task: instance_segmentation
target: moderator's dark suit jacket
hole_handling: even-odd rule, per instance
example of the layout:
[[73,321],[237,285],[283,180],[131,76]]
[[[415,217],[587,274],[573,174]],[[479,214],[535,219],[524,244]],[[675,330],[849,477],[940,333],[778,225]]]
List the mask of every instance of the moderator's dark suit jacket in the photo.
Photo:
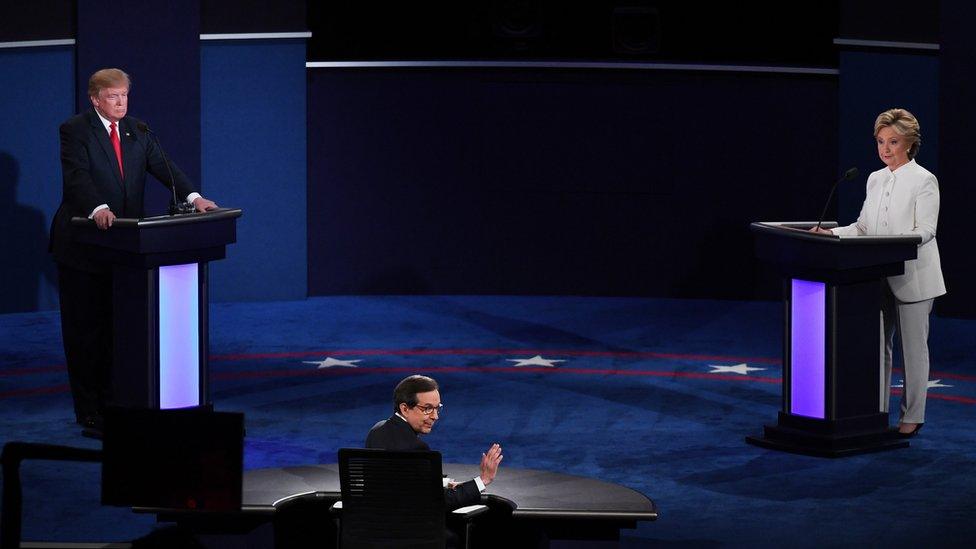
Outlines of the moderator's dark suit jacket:
[[[108,270],[87,258],[85,248],[72,242],[71,217],[87,217],[95,207],[106,203],[117,217],[143,218],[143,198],[147,171],[168,185],[170,180],[162,152],[148,134],[138,130],[137,126],[141,121],[128,116],[119,121],[118,127],[123,159],[124,182],[120,176],[114,150],[107,131],[95,111],[92,109],[69,119],[60,126],[60,150],[63,181],[62,202],[52,222],[49,251],[53,253],[55,261],[82,270],[97,272]],[[194,189],[182,171],[171,162],[178,197],[184,200]]]
[[[371,448],[401,451],[420,450],[425,451],[430,450],[429,446],[419,438],[407,422],[394,414],[389,419],[378,422],[370,430],[367,436],[365,446]],[[480,503],[480,492],[473,479],[458,485],[455,489],[445,488],[445,503],[448,511],[463,507]]]

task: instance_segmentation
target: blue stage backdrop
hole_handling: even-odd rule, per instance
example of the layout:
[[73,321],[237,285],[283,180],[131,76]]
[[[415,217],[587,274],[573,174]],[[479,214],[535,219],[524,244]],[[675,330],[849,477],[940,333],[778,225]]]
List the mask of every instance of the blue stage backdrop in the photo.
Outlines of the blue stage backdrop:
[[46,250],[50,223],[60,201],[61,191],[61,173],[59,159],[58,125],[74,111],[74,52],[71,46],[0,49],[0,74],[4,75],[5,85],[0,86],[0,182],[0,247],[3,257],[0,273],[0,313],[42,310],[57,308],[56,270]]
[[[79,108],[89,108],[84,85],[91,70],[118,64],[134,76],[131,114],[146,119],[159,133],[172,157],[206,192],[222,204],[245,207],[239,241],[225,262],[215,264],[214,300],[302,298],[305,294],[423,293],[613,294],[728,298],[777,297],[776,279],[752,259],[749,220],[815,217],[829,185],[846,166],[859,165],[864,175],[877,166],[869,131],[878,110],[899,104],[920,116],[925,140],[918,160],[939,175],[944,199],[939,238],[950,294],[938,301],[937,312],[973,316],[974,291],[966,283],[976,271],[968,246],[968,158],[963,147],[974,58],[964,2],[942,3],[941,28],[937,9],[896,0],[914,12],[913,26],[899,26],[883,13],[842,5],[841,37],[943,43],[938,55],[913,50],[845,49],[840,54],[841,77],[647,71],[476,69],[311,69],[304,79],[302,45],[296,42],[200,43],[199,32],[301,30],[306,4],[291,0],[272,18],[258,17],[271,1],[247,1],[232,18],[221,14],[233,3],[184,0],[163,4],[140,0],[121,5],[97,0],[78,3],[76,26],[64,10],[51,9],[52,24],[26,30],[37,12],[16,7],[0,32],[2,40],[69,38],[77,27],[78,46],[0,50],[0,71],[10,83],[2,92],[0,142],[1,244],[10,258],[0,278],[0,312],[55,308],[53,265],[45,254],[48,224],[61,195],[56,126]],[[863,197],[863,177],[840,190],[838,218],[852,221]],[[162,211],[168,196],[162,185],[150,185],[150,211]]]
[[245,209],[238,223],[238,243],[228,247],[228,259],[211,264],[211,297],[215,301],[303,299],[306,295],[306,86],[304,41],[249,40],[205,42],[202,47],[201,80],[202,117],[201,122],[203,179],[209,196],[220,204]]
[[860,175],[855,181],[842,184],[838,191],[838,220],[845,225],[856,220],[865,196],[867,174],[884,167],[878,156],[873,136],[873,124],[879,113],[890,108],[906,108],[918,117],[922,130],[923,143],[917,158],[918,163],[938,176],[939,126],[939,64],[937,55],[899,51],[859,51],[852,50],[842,52],[840,58],[839,130],[840,142],[839,158],[841,170],[854,165],[860,167]]
[[[196,185],[200,186],[200,0],[175,0],[168,2],[155,2],[151,0],[136,0],[118,3],[102,0],[87,0],[77,5],[77,98],[79,110],[92,108],[87,96],[87,80],[94,71],[108,66],[124,69],[132,79],[129,114],[144,121],[157,133],[166,152]],[[167,189],[149,179],[145,199],[147,215],[165,213],[170,195]]]
[[837,172],[837,81],[835,76],[659,71],[477,69],[310,69],[309,82],[309,294],[429,293],[624,295],[736,298],[779,298],[780,286],[753,257],[750,220],[815,219]]

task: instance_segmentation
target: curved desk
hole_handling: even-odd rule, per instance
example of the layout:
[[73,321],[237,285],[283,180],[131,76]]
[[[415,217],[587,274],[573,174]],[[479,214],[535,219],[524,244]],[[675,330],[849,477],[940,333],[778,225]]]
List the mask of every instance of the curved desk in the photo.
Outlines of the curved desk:
[[[550,540],[603,540],[612,544],[622,528],[635,528],[638,521],[652,521],[658,519],[657,507],[649,498],[630,488],[589,478],[538,470],[503,467],[483,494],[482,502],[491,507],[510,511],[512,520],[543,530]],[[302,500],[317,499],[321,505],[330,505],[341,498],[338,464],[314,465],[252,470],[244,472],[241,517],[251,523],[276,522],[278,511]],[[480,472],[479,466],[472,464],[443,464],[444,473],[460,482],[473,478]],[[160,519],[183,522],[188,516],[156,509]]]
[[[508,505],[512,510],[513,517],[557,519],[564,518],[596,518],[613,521],[654,521],[657,517],[657,508],[651,500],[639,492],[623,486],[589,478],[537,470],[503,467],[483,494],[483,498]],[[244,510],[273,512],[276,506],[293,498],[314,493],[339,497],[340,491],[338,464],[317,465],[253,470],[244,473],[242,506]],[[461,482],[475,477],[480,471],[478,465],[456,464],[443,464],[445,474]]]

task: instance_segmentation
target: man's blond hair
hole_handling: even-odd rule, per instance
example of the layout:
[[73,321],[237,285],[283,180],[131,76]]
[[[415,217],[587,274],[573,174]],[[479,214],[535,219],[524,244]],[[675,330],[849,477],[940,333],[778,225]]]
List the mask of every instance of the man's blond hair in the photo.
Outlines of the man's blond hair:
[[131,80],[127,73],[117,68],[107,68],[96,71],[90,78],[88,84],[88,95],[91,97],[97,97],[101,89],[112,87],[131,87]]

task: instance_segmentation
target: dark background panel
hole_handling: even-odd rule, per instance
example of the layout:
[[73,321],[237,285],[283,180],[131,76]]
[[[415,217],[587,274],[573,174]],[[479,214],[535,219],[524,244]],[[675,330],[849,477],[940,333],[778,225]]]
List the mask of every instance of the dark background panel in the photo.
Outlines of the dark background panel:
[[[195,185],[200,186],[200,77],[199,0],[175,0],[163,3],[150,0],[134,0],[120,3],[103,0],[89,0],[79,4],[76,55],[77,98],[79,111],[92,109],[87,93],[88,78],[97,70],[108,67],[120,68],[128,73],[132,81],[128,114],[143,120],[155,131],[168,155],[186,174]],[[146,215],[165,213],[171,194],[164,185],[151,183],[146,186]]]
[[361,2],[354,0],[309,3],[309,26],[314,34],[308,44],[309,60],[471,58],[502,58],[625,59],[629,60],[814,65],[835,65],[837,56],[831,42],[837,35],[837,1],[806,3],[710,3],[648,0],[567,2],[558,0],[521,0],[462,2],[443,0],[420,2]]
[[294,32],[307,30],[306,17],[306,1],[302,0],[200,0],[200,32],[206,34],[239,33]]
[[837,112],[835,77],[681,72],[465,70],[349,71],[318,69],[309,74],[309,293],[315,295],[342,293],[425,293],[635,295],[729,298],[778,297],[779,287],[753,259],[748,223],[753,220],[814,218],[836,172],[837,129],[834,116],[797,116],[797,103],[814,112]]
[[0,42],[8,42],[75,38],[76,32],[75,5],[77,0],[5,0],[0,3]]
[[840,13],[839,36],[843,38],[899,42],[938,43],[940,34],[940,5],[945,2],[935,1],[921,2],[910,0],[892,0],[882,3],[853,0],[844,0],[839,3]]
[[[245,33],[306,31],[308,27],[306,20],[306,2],[302,0],[199,0],[199,28],[201,33]],[[77,0],[14,0],[0,2],[0,42],[75,38],[77,26],[76,22]],[[99,11],[103,17],[110,19],[111,10]],[[157,12],[147,10],[146,18],[154,18]],[[90,6],[81,5],[82,12],[90,11]]]
[[939,67],[940,88],[938,97],[941,111],[940,139],[941,145],[938,150],[941,205],[938,236],[942,265],[949,294],[937,301],[937,312],[943,315],[976,317],[976,256],[973,252],[973,205],[976,194],[972,174],[972,155],[965,144],[970,140],[973,122],[976,118],[976,85],[973,78],[976,73],[976,47],[970,22],[976,18],[976,5],[968,1],[942,1],[942,37]]

